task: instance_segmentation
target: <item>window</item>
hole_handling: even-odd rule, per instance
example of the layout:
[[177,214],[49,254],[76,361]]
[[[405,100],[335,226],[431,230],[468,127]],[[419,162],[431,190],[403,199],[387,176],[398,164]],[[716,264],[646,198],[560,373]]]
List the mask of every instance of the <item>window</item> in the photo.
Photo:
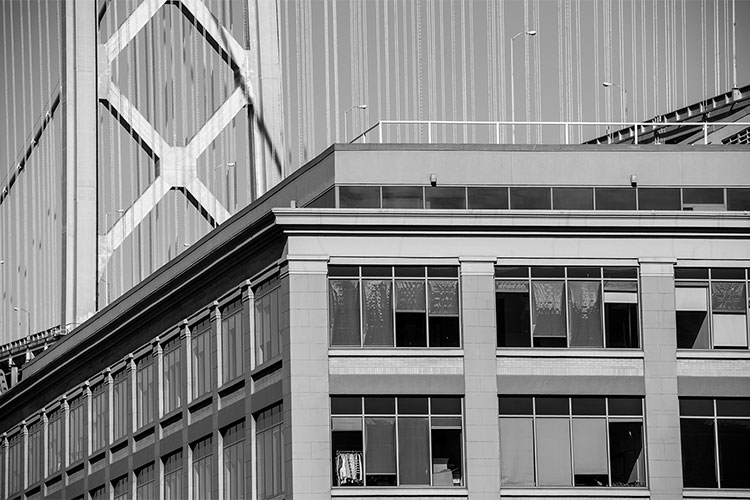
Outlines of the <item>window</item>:
[[724,188],[682,188],[682,195],[683,210],[725,210],[724,192]]
[[244,364],[243,360],[244,352],[244,334],[242,326],[242,299],[237,299],[222,310],[222,382],[225,383],[233,380],[244,374]]
[[467,187],[468,209],[508,209],[508,188],[504,187]]
[[256,346],[255,361],[256,367],[277,357],[281,352],[281,313],[279,305],[280,283],[276,277],[259,286],[255,291],[255,330]]
[[193,465],[192,469],[193,477],[193,500],[201,500],[213,497],[212,489],[213,469],[213,460],[212,437],[208,436],[192,445],[192,449]]
[[462,400],[458,397],[331,397],[333,486],[463,486]]
[[28,484],[33,485],[42,479],[43,475],[43,438],[42,431],[43,429],[41,419],[28,427],[28,458],[27,469]]
[[227,428],[223,434],[223,469],[224,479],[223,498],[229,500],[241,498],[245,498],[245,460],[244,455],[245,433],[245,423],[242,421]]
[[104,383],[99,383],[92,388],[91,411],[92,452],[98,451],[107,444],[107,396]]
[[136,360],[136,428],[138,429],[152,422],[154,417],[154,368],[153,357],[150,353]]
[[93,490],[91,490],[89,494],[90,500],[107,500],[106,489],[104,485]]
[[152,463],[137,470],[135,474],[136,476],[136,500],[154,500],[158,498],[155,491],[155,471],[154,464]]
[[679,188],[638,188],[638,206],[639,210],[681,210],[681,194]]
[[580,486],[585,487],[645,487],[645,469],[642,398],[500,396],[500,425],[501,484],[507,487],[527,487],[531,486],[550,487]]
[[459,297],[458,272],[456,267],[329,266],[329,318],[332,346],[369,347],[460,347]]
[[284,442],[282,430],[283,424],[283,405],[280,403],[259,413],[256,417],[257,482],[258,493],[258,500],[274,497],[284,492],[285,488],[284,467]]
[[11,495],[20,491],[22,487],[22,463],[23,455],[22,436],[20,432],[8,438],[8,494]]
[[594,206],[593,195],[593,188],[562,187],[552,187],[553,203],[553,209],[558,210],[562,209],[567,210],[593,210]]
[[596,210],[636,210],[636,190],[632,188],[595,188]]
[[113,439],[117,440],[127,435],[128,431],[128,419],[130,412],[131,399],[129,392],[128,373],[126,369],[116,372],[113,376]]
[[127,500],[131,498],[130,491],[129,475],[125,475],[112,481],[112,485],[114,496],[114,500]]
[[62,441],[63,437],[62,430],[62,411],[58,409],[48,414],[48,475],[54,474],[60,471],[62,467]]
[[182,404],[182,388],[183,382],[182,365],[182,352],[181,339],[177,336],[163,344],[163,401],[164,413],[167,414],[179,408]]
[[211,356],[211,326],[210,321],[206,319],[194,327],[191,342],[192,368],[192,399],[198,398],[208,393],[212,388],[212,383],[211,379],[213,371]]
[[546,187],[510,187],[510,209],[551,209],[550,188]]
[[86,438],[85,433],[85,419],[83,399],[80,395],[70,401],[69,418],[69,464],[72,464],[84,458]]
[[747,470],[747,451],[750,447],[750,399],[740,399],[680,398],[680,419],[683,477],[684,487],[689,488],[750,488],[750,475]]
[[377,186],[339,186],[339,208],[380,208],[380,188]]
[[555,267],[497,266],[496,271],[496,287],[497,343],[498,347],[540,347],[545,348],[576,347],[639,348],[638,321],[638,292],[637,267]]
[[5,473],[6,469],[5,450],[4,442],[0,439],[0,497],[3,497],[5,494]]
[[462,187],[425,187],[425,208],[430,209],[466,209],[466,189]]
[[747,306],[747,287],[746,270],[739,268],[675,268],[675,295],[677,347],[689,349],[729,348],[744,349],[748,348]]
[[183,477],[182,478],[183,468],[183,453],[181,449],[163,458],[164,472],[164,500],[183,500],[184,496]]
[[414,209],[423,209],[423,196],[422,187],[416,186],[382,186],[382,208]]
[[727,210],[732,211],[750,211],[750,189],[746,188],[727,188]]

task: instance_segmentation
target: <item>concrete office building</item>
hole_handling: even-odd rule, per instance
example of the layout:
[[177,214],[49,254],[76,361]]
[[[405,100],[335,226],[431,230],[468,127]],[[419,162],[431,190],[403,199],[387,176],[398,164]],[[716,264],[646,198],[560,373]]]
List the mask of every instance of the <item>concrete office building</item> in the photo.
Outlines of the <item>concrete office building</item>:
[[123,498],[449,499],[546,498],[747,498],[750,494],[750,352],[748,348],[748,269],[750,265],[750,149],[746,146],[572,146],[334,145],[23,367],[20,382],[0,396],[0,498],[118,499]]

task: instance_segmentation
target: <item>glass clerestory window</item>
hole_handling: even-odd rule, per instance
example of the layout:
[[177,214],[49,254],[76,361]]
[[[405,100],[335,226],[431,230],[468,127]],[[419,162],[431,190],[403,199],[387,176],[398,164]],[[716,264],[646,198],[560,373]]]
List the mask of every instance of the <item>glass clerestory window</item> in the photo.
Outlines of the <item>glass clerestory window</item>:
[[497,266],[495,272],[497,339],[497,347],[584,348],[639,348],[638,307],[638,274],[636,267],[559,267]]
[[747,270],[740,268],[675,268],[675,296],[677,347],[685,349],[748,349],[748,331]]
[[441,487],[462,486],[464,481],[463,464],[463,437],[462,399],[458,397],[362,397],[340,396],[331,398],[333,485],[342,487],[411,486],[434,486]]
[[458,271],[456,267],[392,266],[329,266],[329,321],[332,347],[413,347],[454,348],[460,346],[459,293]]
[[646,487],[643,429],[643,399],[639,397],[594,397],[500,396],[499,409],[501,472],[501,486],[507,487]]
[[684,488],[722,488],[745,489],[750,488],[750,470],[748,466],[748,450],[750,450],[750,399],[710,398],[680,398],[680,420],[683,478]]

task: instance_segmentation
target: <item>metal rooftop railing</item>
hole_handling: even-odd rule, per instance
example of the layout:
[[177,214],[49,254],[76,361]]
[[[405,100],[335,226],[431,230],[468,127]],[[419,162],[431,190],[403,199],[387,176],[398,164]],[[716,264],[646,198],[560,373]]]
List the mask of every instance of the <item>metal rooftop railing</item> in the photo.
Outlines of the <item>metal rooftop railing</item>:
[[416,143],[439,144],[461,143],[488,144],[562,144],[603,143],[600,139],[604,137],[608,138],[607,143],[657,144],[670,143],[695,144],[734,144],[747,142],[732,139],[738,137],[749,137],[750,122],[730,121],[672,122],[668,121],[624,122],[525,121],[521,122],[501,121],[450,121],[428,120],[384,120],[376,123],[348,143]]

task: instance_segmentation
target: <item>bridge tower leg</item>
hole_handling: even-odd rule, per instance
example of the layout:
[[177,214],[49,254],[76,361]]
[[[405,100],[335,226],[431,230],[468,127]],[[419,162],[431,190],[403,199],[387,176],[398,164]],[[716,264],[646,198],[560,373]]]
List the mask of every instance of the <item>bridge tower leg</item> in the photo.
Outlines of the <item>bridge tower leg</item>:
[[62,82],[63,140],[62,267],[62,324],[79,323],[96,311],[97,219],[97,55],[96,0],[65,0],[64,33],[62,39],[64,56]]

